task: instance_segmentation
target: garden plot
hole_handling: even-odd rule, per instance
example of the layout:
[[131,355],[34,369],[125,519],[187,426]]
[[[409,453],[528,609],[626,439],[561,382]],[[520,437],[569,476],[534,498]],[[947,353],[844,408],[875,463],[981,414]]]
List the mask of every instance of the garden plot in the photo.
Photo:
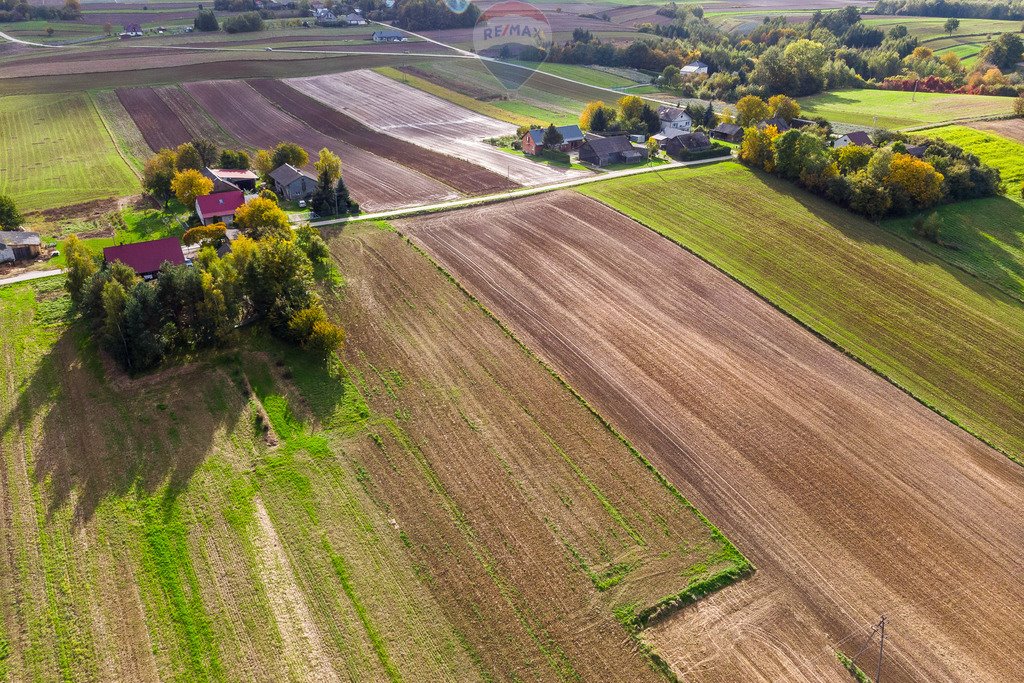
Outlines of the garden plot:
[[585,174],[579,171],[548,166],[508,154],[486,143],[484,139],[515,134],[515,126],[477,114],[373,72],[362,70],[324,76],[288,80],[288,84],[311,97],[331,106],[375,129],[419,145],[468,160],[525,185],[533,185],[559,181]]

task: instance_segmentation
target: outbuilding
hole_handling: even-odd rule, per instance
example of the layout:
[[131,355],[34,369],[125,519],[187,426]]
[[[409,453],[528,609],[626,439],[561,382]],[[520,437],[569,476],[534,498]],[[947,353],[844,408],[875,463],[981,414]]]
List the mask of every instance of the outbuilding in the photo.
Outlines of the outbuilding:
[[709,139],[704,133],[698,132],[685,133],[666,139],[663,145],[665,152],[674,157],[682,157],[690,154],[704,152],[711,149],[712,145]]
[[41,239],[38,233],[25,231],[14,230],[12,231],[0,231],[0,263],[6,263],[39,257],[41,253]]
[[729,123],[721,123],[710,131],[710,137],[734,143],[738,143],[742,141],[743,135],[743,128],[737,124]]
[[221,192],[202,196],[197,198],[195,207],[196,213],[203,225],[220,222],[230,225],[233,221],[236,210],[245,203],[245,197],[242,191],[237,190],[226,192]]
[[317,178],[307,172],[288,164],[284,164],[270,173],[269,177],[274,185],[275,191],[279,197],[290,200],[306,199],[315,191],[317,184]]
[[103,256],[105,264],[111,264],[119,261],[130,267],[140,276],[147,280],[155,278],[163,264],[180,265],[186,263],[180,240],[176,237],[168,237],[161,239],[103,248]]
[[[214,192],[225,191],[232,189],[238,189],[249,192],[254,192],[258,179],[258,175],[251,170],[206,168],[202,172],[206,177],[214,181],[215,185]],[[222,190],[217,188],[217,182],[224,184],[231,185]]]
[[408,42],[408,37],[403,33],[396,31],[375,31],[372,35],[372,41],[380,43],[403,42]]
[[639,163],[646,160],[648,155],[646,148],[638,148],[633,146],[626,136],[617,136],[613,137],[588,138],[579,149],[579,162],[601,167],[617,163]]
[[709,65],[706,64],[700,61],[695,61],[683,66],[680,70],[680,74],[684,76],[691,75],[705,75],[709,73]]

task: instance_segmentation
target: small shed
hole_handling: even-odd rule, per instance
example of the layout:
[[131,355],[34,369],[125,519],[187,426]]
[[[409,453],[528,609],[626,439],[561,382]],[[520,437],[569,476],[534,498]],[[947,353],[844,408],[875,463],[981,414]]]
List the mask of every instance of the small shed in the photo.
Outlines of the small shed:
[[104,263],[109,264],[119,261],[130,267],[140,276],[147,280],[152,279],[157,276],[163,264],[180,265],[186,263],[180,240],[176,237],[168,237],[161,239],[104,248],[103,253]]
[[41,255],[41,239],[38,233],[25,231],[13,230],[15,231],[0,231],[0,263],[36,258]]
[[203,170],[203,174],[215,182],[215,188],[214,192],[225,191],[217,189],[216,185],[218,181],[224,184],[230,184],[231,187],[226,189],[238,189],[254,193],[258,179],[258,175],[251,170],[207,168]]
[[735,143],[741,142],[743,137],[743,128],[737,124],[729,123],[721,123],[710,131],[710,137],[717,139]]
[[684,76],[689,75],[703,75],[709,73],[709,65],[706,64],[700,61],[695,61],[683,66],[680,70],[680,74]]
[[582,163],[586,163],[600,167],[618,163],[638,163],[646,160],[648,155],[646,148],[635,148],[626,136],[614,136],[616,137],[588,138],[579,149],[579,159]]
[[312,195],[316,188],[318,180],[311,174],[288,164],[284,164],[271,172],[269,178],[273,182],[275,190],[279,197],[291,200],[304,199]]

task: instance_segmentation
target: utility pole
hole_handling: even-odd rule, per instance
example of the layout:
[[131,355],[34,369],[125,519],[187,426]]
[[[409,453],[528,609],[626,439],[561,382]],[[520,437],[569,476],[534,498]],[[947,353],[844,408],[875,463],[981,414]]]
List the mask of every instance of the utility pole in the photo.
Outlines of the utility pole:
[[875,683],[880,683],[881,679],[881,671],[883,658],[885,634],[886,616],[882,615],[878,626],[881,634],[878,661],[876,672]]

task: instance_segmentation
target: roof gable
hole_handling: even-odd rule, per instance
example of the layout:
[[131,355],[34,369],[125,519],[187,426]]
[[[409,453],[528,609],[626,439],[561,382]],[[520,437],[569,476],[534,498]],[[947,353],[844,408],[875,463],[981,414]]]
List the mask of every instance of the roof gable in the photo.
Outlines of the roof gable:
[[235,210],[245,202],[243,193],[239,190],[222,192],[201,196],[196,199],[196,205],[198,213],[205,217],[214,216],[222,216],[234,214]]
[[0,232],[0,245],[13,246],[37,246],[41,245],[41,239],[38,233],[34,232],[14,230],[9,231],[5,230]]
[[585,144],[590,146],[591,150],[597,154],[602,155],[629,151],[634,148],[626,136],[616,136],[615,137],[599,138],[593,138],[588,140]]
[[870,146],[873,144],[869,135],[863,131],[853,131],[855,132],[848,133],[844,135],[851,143],[863,146]]

